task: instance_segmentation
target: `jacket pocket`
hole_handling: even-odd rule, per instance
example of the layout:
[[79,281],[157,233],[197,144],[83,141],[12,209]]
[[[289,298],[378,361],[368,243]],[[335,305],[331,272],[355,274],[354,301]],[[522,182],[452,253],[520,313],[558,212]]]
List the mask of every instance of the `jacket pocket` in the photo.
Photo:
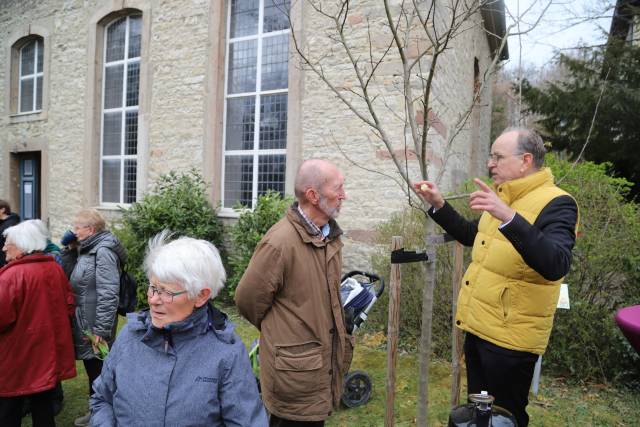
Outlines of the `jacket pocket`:
[[508,287],[504,287],[506,288],[503,288],[500,294],[500,302],[502,310],[503,321],[505,321],[506,322],[509,316],[511,304],[510,297],[510,291]]
[[275,366],[274,391],[278,396],[280,400],[287,400],[290,398],[297,401],[306,397],[312,398],[319,392],[319,385],[318,381],[324,364],[323,362],[322,345],[318,342],[312,341],[298,344],[284,345],[274,345],[276,350],[274,368]]

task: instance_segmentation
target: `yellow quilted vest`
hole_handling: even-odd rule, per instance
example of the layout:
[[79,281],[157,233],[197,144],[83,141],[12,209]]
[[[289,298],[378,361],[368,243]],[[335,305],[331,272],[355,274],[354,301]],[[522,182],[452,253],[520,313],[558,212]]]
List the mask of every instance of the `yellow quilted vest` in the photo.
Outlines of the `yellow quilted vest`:
[[[457,304],[456,324],[462,329],[504,348],[538,354],[543,354],[548,343],[562,279],[555,281],[548,281],[528,266],[512,245],[497,228],[502,222],[484,211],[481,217],[472,252],[472,261],[463,278]],[[535,173],[523,178],[507,182],[495,187],[498,196],[532,225],[545,206],[556,197],[569,194],[554,185],[553,176],[547,167]]]

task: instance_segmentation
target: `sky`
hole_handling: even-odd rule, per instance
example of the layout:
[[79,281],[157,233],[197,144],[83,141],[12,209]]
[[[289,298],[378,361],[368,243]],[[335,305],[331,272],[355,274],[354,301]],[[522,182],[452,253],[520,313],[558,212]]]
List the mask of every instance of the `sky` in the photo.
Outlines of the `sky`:
[[[612,8],[607,6],[615,3],[615,0],[504,0],[507,11],[507,27],[517,21],[513,18],[520,15],[520,32],[529,29],[538,19],[542,15],[539,23],[529,32],[520,36],[512,36],[508,39],[510,59],[506,65],[507,70],[517,70],[521,59],[523,67],[532,66],[539,68],[543,68],[553,60],[559,50],[564,51],[581,44],[592,45],[602,44],[606,39],[606,35],[602,33],[609,30],[611,23]],[[550,7],[543,13],[545,6],[551,1]],[[522,57],[520,58],[520,43],[522,47]],[[523,14],[531,5],[531,10]],[[515,28],[510,32],[516,32]]]

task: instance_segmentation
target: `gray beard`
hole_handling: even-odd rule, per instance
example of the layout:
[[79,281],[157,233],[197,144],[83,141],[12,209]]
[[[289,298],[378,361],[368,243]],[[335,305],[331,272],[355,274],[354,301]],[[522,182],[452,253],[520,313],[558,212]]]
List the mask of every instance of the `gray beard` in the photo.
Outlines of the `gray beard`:
[[341,209],[337,206],[333,208],[328,207],[326,198],[324,196],[320,195],[320,199],[319,204],[318,206],[321,211],[331,219],[335,219],[339,216],[340,210]]

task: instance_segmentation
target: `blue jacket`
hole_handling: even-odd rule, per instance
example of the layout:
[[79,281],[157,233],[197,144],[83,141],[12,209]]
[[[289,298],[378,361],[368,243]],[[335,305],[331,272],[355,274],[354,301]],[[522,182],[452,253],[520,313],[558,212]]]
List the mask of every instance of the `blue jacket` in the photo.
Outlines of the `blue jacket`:
[[267,416],[260,398],[244,344],[234,331],[234,326],[225,315],[208,303],[196,310],[186,319],[158,329],[152,326],[149,311],[128,314],[128,322],[120,334],[104,363],[101,375],[94,383],[95,392],[91,399],[91,426],[268,426]]

